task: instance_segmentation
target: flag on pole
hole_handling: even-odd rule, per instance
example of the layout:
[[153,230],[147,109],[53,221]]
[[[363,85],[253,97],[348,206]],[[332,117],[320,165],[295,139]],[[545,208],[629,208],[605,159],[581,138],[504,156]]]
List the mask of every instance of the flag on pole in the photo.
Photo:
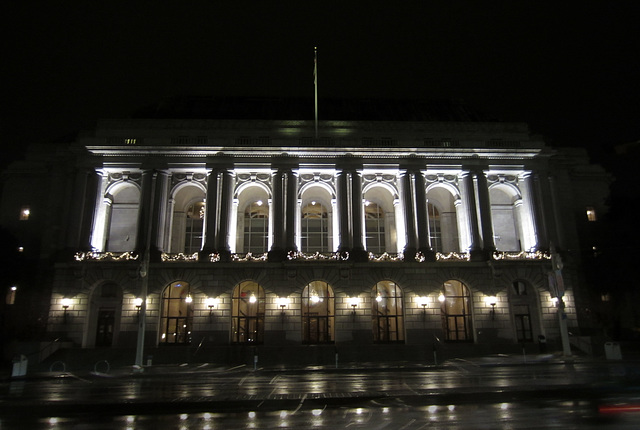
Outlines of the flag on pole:
[[316,140],[318,137],[318,97],[317,74],[317,47],[314,47],[314,83],[315,101],[314,105],[315,127],[315,134]]

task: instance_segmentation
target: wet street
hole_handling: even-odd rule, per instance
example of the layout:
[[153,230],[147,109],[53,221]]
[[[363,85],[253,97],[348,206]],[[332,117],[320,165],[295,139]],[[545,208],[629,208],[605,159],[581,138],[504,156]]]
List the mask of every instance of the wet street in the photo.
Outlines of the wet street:
[[4,380],[0,386],[0,429],[56,429],[79,428],[131,429],[352,428],[381,429],[465,428],[630,428],[640,428],[640,369],[637,363],[533,363],[529,364],[453,361],[437,368],[312,368],[289,370],[234,368],[215,368],[208,366],[178,366],[148,369],[143,373],[133,374],[130,369],[101,374],[68,374],[32,376],[24,380]]

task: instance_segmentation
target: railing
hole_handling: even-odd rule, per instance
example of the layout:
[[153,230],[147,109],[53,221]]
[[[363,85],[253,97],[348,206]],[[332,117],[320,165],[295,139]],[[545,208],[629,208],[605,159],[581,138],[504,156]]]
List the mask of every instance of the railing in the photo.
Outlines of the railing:
[[[139,259],[139,254],[130,251],[118,253],[114,252],[92,252],[77,252],[74,257],[76,261],[131,261]],[[492,260],[500,261],[551,260],[551,254],[547,252],[535,251],[524,251],[516,252],[496,251],[491,256]],[[349,260],[349,252],[319,253],[307,253],[290,251],[287,255],[288,261],[344,261]],[[180,253],[161,253],[161,262],[199,262],[199,252],[190,254]],[[435,258],[436,262],[453,262],[470,261],[470,254],[462,252],[451,252],[447,253],[435,252]],[[406,257],[401,253],[388,253],[376,254],[368,252],[368,260],[372,262],[401,262],[406,261]],[[268,253],[256,254],[250,252],[245,254],[231,254],[231,262],[268,262]],[[212,263],[221,261],[220,254],[213,253],[208,255],[208,261]],[[418,262],[425,262],[427,257],[421,252],[417,252],[413,258]]]
[[551,260],[551,254],[546,252],[535,251],[505,252],[497,251],[492,254],[492,259],[497,261],[504,260],[544,260],[542,259]]
[[198,261],[199,256],[197,251],[193,254],[175,253],[161,253],[161,260],[164,262],[180,262],[185,261],[194,262]]
[[88,252],[77,252],[74,257],[76,261],[87,261],[91,260],[100,261],[121,261],[136,260],[140,257],[137,253],[129,251],[125,252],[101,252],[92,251]]

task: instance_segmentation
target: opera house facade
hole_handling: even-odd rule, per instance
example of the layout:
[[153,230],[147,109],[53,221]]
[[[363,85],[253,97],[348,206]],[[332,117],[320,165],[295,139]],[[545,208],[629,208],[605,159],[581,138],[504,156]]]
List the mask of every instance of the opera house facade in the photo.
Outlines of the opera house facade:
[[141,344],[156,351],[180,345],[205,351],[222,361],[250,348],[275,362],[295,353],[309,362],[329,362],[340,354],[341,360],[416,359],[433,360],[438,352],[455,354],[537,351],[541,342],[558,351],[569,348],[567,332],[579,333],[581,289],[580,260],[570,252],[584,247],[578,226],[605,211],[606,175],[580,151],[549,147],[524,124],[469,120],[344,120],[322,121],[240,118],[206,119],[157,117],[99,121],[95,129],[78,137],[65,152],[74,175],[65,175],[67,193],[59,198],[63,214],[57,248],[74,251],[57,260],[52,271],[47,331],[83,348],[132,348]]

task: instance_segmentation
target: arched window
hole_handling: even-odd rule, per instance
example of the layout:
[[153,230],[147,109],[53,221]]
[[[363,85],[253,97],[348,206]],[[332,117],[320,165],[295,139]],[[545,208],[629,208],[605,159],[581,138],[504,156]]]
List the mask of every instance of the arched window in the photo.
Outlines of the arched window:
[[404,341],[403,302],[402,291],[395,283],[388,281],[382,281],[377,283],[372,290],[372,314],[373,334],[374,342],[400,342]]
[[385,225],[384,212],[381,207],[375,203],[367,201],[364,206],[365,220],[366,244],[366,248],[368,251],[376,254],[380,254],[386,252],[385,235]]
[[181,253],[192,254],[201,250],[203,245],[204,215],[205,217],[205,191],[199,184],[190,182],[176,188],[172,193],[173,202],[172,206],[171,223],[169,230],[171,234],[165,247],[172,253]]
[[201,250],[203,241],[203,223],[205,208],[203,200],[190,205],[187,209],[186,214],[185,241],[185,247],[184,252],[188,254],[192,254]]
[[138,188],[132,185],[128,185],[117,189],[112,196],[108,195],[106,200],[111,200],[111,205],[109,219],[109,227],[107,235],[106,250],[119,252],[135,250],[136,241],[140,194]]
[[443,252],[442,239],[442,234],[441,225],[440,214],[436,206],[431,203],[427,203],[428,217],[428,229],[431,247],[434,252]]
[[459,198],[452,189],[438,185],[432,185],[427,192],[427,225],[429,236],[430,245],[434,252],[439,252],[443,253],[456,252],[460,251],[460,238],[458,232],[458,216],[457,211],[460,206],[455,204]]
[[521,251],[521,243],[519,235],[519,230],[517,222],[515,199],[511,190],[502,188],[498,186],[490,187],[491,217],[496,249],[499,251]]
[[231,343],[262,343],[264,334],[265,298],[264,290],[260,285],[253,281],[245,281],[234,287],[232,298],[232,312]]
[[301,251],[306,253],[329,252],[329,222],[328,211],[326,207],[317,201],[312,201],[302,208],[301,237]]
[[313,281],[304,288],[302,295],[302,315],[303,343],[311,344],[330,343],[334,342],[334,295],[331,287],[325,282],[317,281]]
[[191,340],[191,332],[193,315],[192,302],[189,283],[178,281],[172,283],[163,290],[162,297],[161,332],[160,344],[189,344]]
[[473,341],[471,314],[471,296],[469,290],[462,282],[455,280],[450,280],[444,283],[443,300],[441,306],[442,321],[445,334],[445,339],[449,341]]
[[256,254],[267,252],[268,243],[269,215],[269,210],[268,205],[261,200],[258,200],[251,203],[246,207],[244,215],[244,233],[243,252],[248,253],[250,252]]

